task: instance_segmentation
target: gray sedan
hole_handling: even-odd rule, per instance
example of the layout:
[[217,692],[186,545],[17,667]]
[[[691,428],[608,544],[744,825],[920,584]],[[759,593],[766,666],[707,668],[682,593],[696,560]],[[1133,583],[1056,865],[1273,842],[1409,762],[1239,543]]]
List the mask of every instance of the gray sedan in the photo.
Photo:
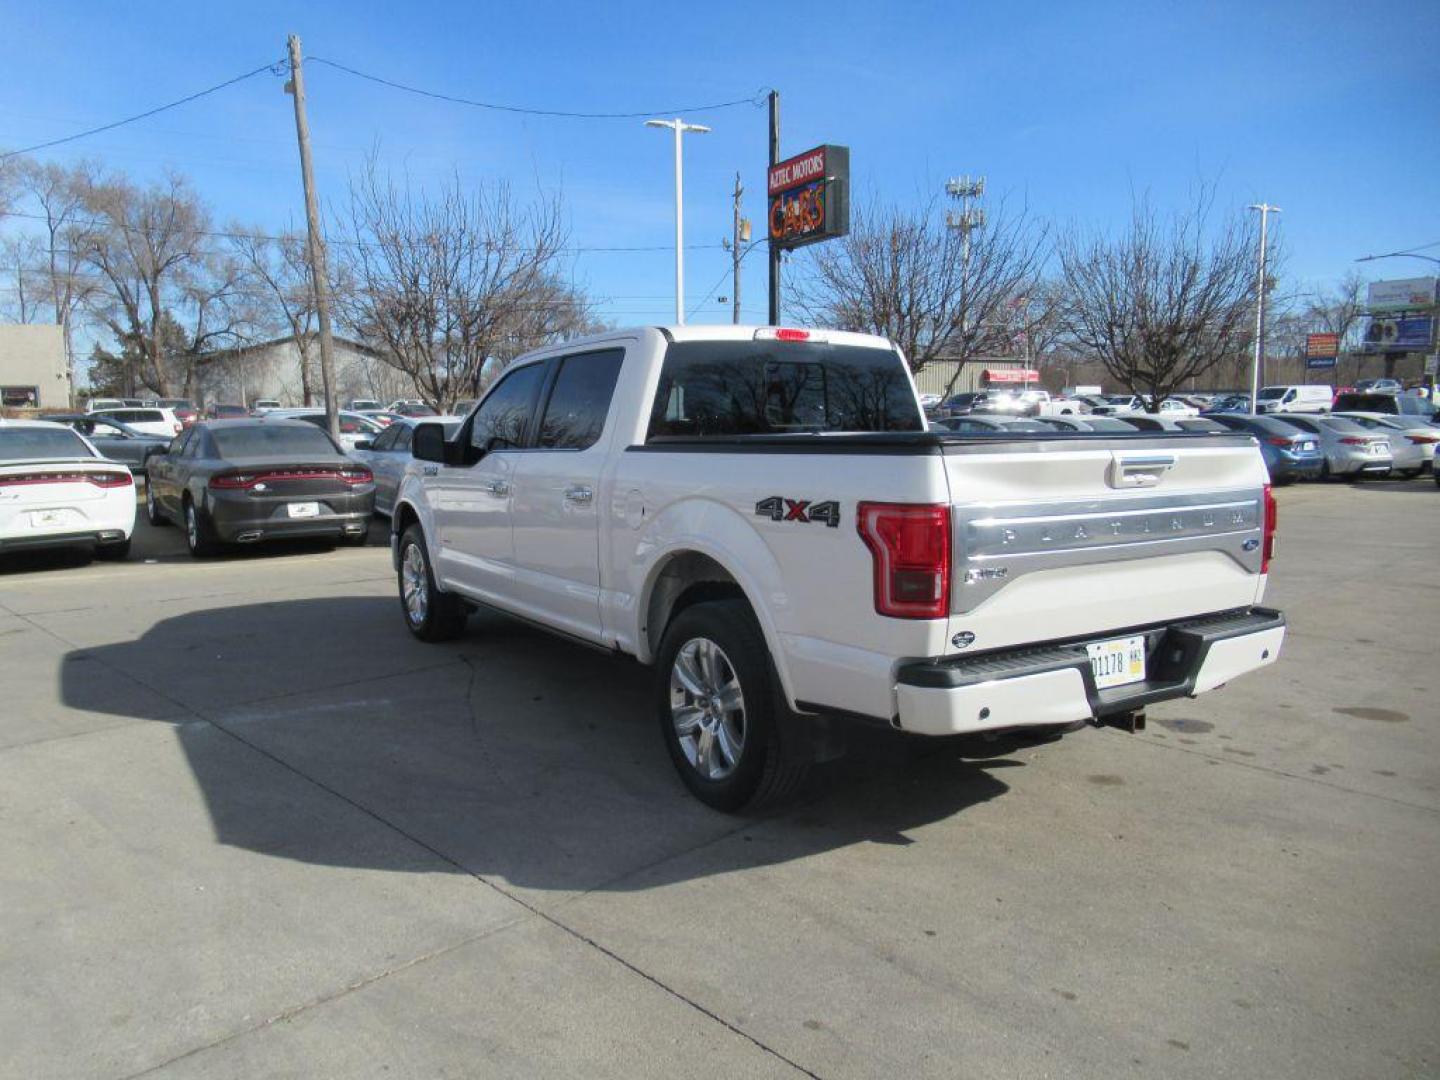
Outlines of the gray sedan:
[[1393,456],[1389,441],[1378,433],[1369,431],[1356,421],[1345,417],[1313,415],[1283,414],[1283,422],[1301,430],[1318,436],[1326,460],[1321,475],[1356,477],[1388,475],[1393,467]]
[[210,421],[196,424],[172,442],[167,451],[150,457],[146,497],[148,518],[153,526],[175,521],[185,529],[188,547],[195,556],[210,554],[224,544],[294,537],[326,537],[363,545],[373,510],[375,487],[369,468],[346,457],[323,429],[298,420],[257,418],[248,420]]
[[1401,477],[1410,478],[1417,476],[1428,466],[1433,464],[1437,444],[1440,444],[1440,430],[1425,418],[1413,415],[1350,412],[1342,415],[1378,435],[1384,436],[1390,444],[1395,472]]
[[163,449],[170,443],[169,438],[139,431],[119,420],[98,414],[55,414],[39,417],[45,421],[63,424],[89,439],[104,458],[128,466],[132,474],[144,474],[147,457],[158,449]]
[[[420,422],[420,418],[402,417],[392,423],[372,440],[362,438],[348,454],[351,458],[366,465],[373,472],[375,483],[375,512],[390,517],[408,463],[412,461],[411,446],[415,425]],[[462,421],[457,417],[426,418],[428,420],[442,422],[447,439],[454,433]]]

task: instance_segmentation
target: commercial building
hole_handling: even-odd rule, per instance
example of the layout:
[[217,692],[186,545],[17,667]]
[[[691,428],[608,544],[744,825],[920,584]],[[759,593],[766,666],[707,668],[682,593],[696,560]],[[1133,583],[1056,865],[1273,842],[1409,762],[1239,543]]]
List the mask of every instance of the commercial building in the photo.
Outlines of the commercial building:
[[62,326],[49,324],[0,324],[0,406],[7,408],[29,408],[62,409],[70,406],[70,386]]
[[[276,400],[287,406],[305,406],[307,388],[312,404],[321,403],[323,392],[319,343],[314,335],[307,336],[303,353],[298,339],[293,335],[208,354],[198,368],[198,393],[202,403],[230,403],[246,405],[258,400]],[[357,398],[390,400],[417,396],[412,380],[380,359],[374,350],[360,342],[334,337],[334,363],[337,400],[342,403]]]

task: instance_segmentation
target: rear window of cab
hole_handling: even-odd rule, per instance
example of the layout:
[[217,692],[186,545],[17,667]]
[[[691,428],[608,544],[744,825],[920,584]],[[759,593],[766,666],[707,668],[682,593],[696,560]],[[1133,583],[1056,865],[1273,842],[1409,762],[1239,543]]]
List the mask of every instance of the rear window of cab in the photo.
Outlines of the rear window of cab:
[[667,348],[648,430],[648,438],[827,432],[888,432],[925,430],[923,415],[900,357],[893,350],[815,342],[737,341],[678,341]]

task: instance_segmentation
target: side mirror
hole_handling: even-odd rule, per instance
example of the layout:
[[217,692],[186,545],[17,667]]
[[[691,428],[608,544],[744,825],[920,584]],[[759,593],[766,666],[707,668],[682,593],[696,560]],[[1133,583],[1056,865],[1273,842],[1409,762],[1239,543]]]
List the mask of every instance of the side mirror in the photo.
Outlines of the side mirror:
[[144,457],[146,461],[157,456],[163,456],[168,451],[166,446],[152,445],[146,449]]
[[368,450],[373,448],[373,440],[369,439],[359,439],[355,445],[355,449],[360,450]]
[[411,446],[414,459],[443,464],[447,463],[445,431],[442,424],[422,422],[415,426]]

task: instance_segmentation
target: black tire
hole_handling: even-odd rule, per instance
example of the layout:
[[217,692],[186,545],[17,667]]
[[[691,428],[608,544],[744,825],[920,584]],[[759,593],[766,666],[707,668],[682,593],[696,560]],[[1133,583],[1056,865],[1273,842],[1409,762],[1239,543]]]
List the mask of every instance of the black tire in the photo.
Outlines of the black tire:
[[[682,611],[666,629],[657,658],[655,700],[662,737],[682,781],[699,800],[724,813],[777,802],[793,794],[808,773],[812,759],[803,740],[796,738],[796,731],[781,728],[793,719],[782,697],[764,636],[748,604],[739,598],[698,603]],[[671,685],[678,655],[695,641],[708,641],[719,648],[719,669],[737,681],[741,694],[742,739],[738,754],[723,776],[709,777],[691,760],[690,753],[698,753],[699,733],[708,722],[713,728],[731,723],[735,709],[696,720],[697,746],[688,754],[677,727],[673,704],[677,695],[689,702],[703,700]],[[733,735],[727,744],[716,735],[708,745],[713,755],[718,745],[733,745]]]
[[1398,474],[1401,479],[1408,480],[1414,479],[1421,475],[1422,468],[1415,468],[1401,471]]
[[[465,602],[452,594],[441,592],[437,587],[421,527],[413,523],[402,535],[399,548],[399,566],[397,572],[397,583],[402,615],[407,627],[415,637],[430,644],[455,639],[465,632],[469,611]],[[413,604],[407,592],[407,569],[411,575],[410,583],[422,590],[423,603]]]
[[187,546],[192,556],[198,558],[206,557],[216,554],[219,549],[219,543],[214,539],[213,529],[207,515],[187,496],[183,499],[182,510]]
[[155,498],[153,483],[147,479],[146,486],[146,519],[152,527],[162,527],[169,524],[167,519]]
[[128,538],[122,542],[97,545],[94,553],[96,558],[109,561],[122,561],[128,557],[131,547],[131,539]]

